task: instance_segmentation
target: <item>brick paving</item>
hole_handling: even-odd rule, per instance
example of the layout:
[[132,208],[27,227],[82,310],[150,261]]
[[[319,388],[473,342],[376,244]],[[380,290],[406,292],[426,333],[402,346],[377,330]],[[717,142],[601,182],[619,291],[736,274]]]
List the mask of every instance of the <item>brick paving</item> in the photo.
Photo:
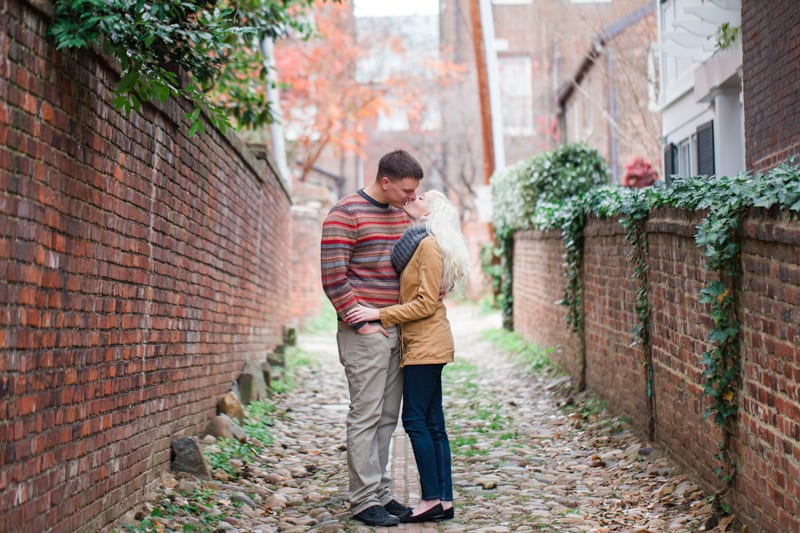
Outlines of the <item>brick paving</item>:
[[[419,479],[413,455],[413,451],[409,440],[401,428],[393,436],[391,469],[394,486],[393,490],[395,495],[408,505],[412,505],[418,501],[420,496]],[[402,524],[396,528],[376,528],[377,530],[392,531],[406,531],[416,533],[429,533],[439,531],[438,524],[431,522],[420,524]]]

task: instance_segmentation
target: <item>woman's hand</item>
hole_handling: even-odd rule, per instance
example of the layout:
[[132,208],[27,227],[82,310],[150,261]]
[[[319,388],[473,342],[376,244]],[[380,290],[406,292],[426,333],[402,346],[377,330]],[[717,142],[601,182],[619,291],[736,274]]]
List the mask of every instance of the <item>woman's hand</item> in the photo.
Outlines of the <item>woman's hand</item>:
[[374,308],[366,307],[358,304],[357,306],[348,311],[345,317],[345,321],[349,324],[379,320],[379,310]]

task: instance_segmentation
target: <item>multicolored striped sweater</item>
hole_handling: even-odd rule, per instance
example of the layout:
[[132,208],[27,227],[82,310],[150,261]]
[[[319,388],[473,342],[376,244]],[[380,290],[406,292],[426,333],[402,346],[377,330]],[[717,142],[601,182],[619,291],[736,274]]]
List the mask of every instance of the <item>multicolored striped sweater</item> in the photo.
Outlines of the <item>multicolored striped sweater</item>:
[[323,222],[321,245],[321,278],[324,291],[341,318],[355,304],[362,304],[377,308],[398,303],[399,293],[399,278],[390,261],[391,247],[409,226],[409,219],[403,210],[378,202],[367,195],[362,189],[341,199],[331,210]]

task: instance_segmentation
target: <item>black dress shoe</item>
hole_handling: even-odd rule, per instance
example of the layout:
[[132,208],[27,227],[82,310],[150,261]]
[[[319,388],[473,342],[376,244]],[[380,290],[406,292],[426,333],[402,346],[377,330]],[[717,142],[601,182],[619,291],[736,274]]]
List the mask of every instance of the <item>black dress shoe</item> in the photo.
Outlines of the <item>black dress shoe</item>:
[[428,510],[418,515],[412,515],[413,511],[407,513],[399,517],[399,521],[402,523],[417,523],[437,520],[444,516],[444,511],[441,504],[438,504]]
[[413,510],[412,508],[404,505],[393,499],[386,504],[382,507],[389,513],[396,516],[400,516]]
[[374,505],[351,517],[369,526],[375,526],[388,527],[398,525],[400,521],[398,517],[390,514],[380,505]]

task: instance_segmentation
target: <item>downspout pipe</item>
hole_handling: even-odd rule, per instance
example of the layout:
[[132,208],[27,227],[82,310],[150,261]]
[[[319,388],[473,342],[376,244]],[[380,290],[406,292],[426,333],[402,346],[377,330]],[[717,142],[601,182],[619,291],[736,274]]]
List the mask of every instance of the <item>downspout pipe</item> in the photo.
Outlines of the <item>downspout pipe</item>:
[[271,107],[273,121],[270,126],[273,155],[282,178],[288,190],[292,190],[292,175],[287,161],[279,90],[277,84],[272,78],[272,73],[276,72],[274,58],[274,44],[272,38],[265,36],[260,43],[260,47],[263,59],[263,63],[268,72],[266,84],[267,97]]
[[607,48],[608,92],[608,107],[610,120],[608,121],[609,143],[609,166],[610,164],[612,182],[619,183],[621,179],[619,170],[618,153],[618,146],[615,126],[617,123],[617,109],[615,79],[615,64],[613,51]]

